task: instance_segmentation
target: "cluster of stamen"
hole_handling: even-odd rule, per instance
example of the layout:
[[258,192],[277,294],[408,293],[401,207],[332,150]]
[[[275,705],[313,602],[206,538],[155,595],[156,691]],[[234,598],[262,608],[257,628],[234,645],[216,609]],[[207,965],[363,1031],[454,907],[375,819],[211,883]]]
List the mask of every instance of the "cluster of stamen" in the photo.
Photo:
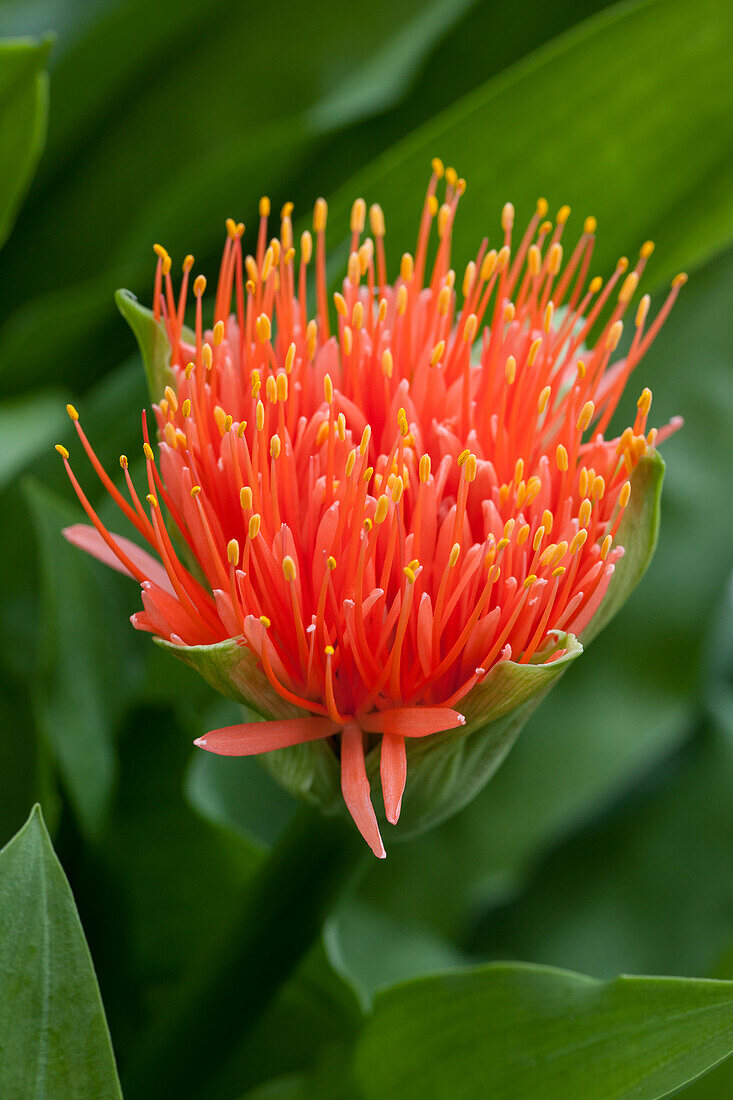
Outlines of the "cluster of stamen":
[[[649,296],[639,301],[627,352],[615,359],[628,309],[653,246],[645,243],[632,270],[623,258],[607,281],[589,275],[596,221],[590,217],[566,260],[562,246],[569,208],[546,221],[547,203],[541,199],[523,237],[513,246],[513,207],[504,206],[499,248],[484,240],[460,280],[450,265],[452,227],[464,182],[435,160],[414,255],[404,253],[396,282],[388,283],[382,209],[367,206],[361,198],[352,207],[350,256],[342,289],[334,295],[334,334],[325,269],[326,202],[316,202],[313,227],[294,248],[290,203],[281,212],[279,237],[268,238],[269,200],[261,200],[256,249],[243,255],[243,224],[229,220],[210,329],[204,327],[204,276],[192,280],[195,314],[190,331],[184,326],[193,257],[187,255],[177,296],[168,253],[158,244],[153,303],[171,345],[171,381],[156,406],[157,456],[142,415],[148,494],[141,500],[122,455],[125,496],[102,467],[69,405],[80,438],[101,480],[157,559],[106,530],[84,495],[60,446],[69,475],[96,531],[73,528],[71,538],[141,582],[144,610],[133,616],[133,624],[181,646],[206,645],[237,636],[258,658],[276,696],[313,717],[270,723],[271,735],[251,726],[248,752],[329,736],[341,757],[346,801],[374,851],[383,852],[364,776],[365,738],[382,737],[382,777],[388,819],[397,820],[405,775],[405,739],[456,726],[460,701],[501,661],[539,662],[560,657],[555,631],[581,634],[599,607],[622,549],[614,540],[631,495],[630,477],[641,456],[677,426],[647,430],[651,392],[642,391],[634,424],[615,440],[604,435],[630,375],[663,325],[685,276],[678,276],[658,315],[648,324]],[[308,316],[308,270],[315,256],[315,313]]]

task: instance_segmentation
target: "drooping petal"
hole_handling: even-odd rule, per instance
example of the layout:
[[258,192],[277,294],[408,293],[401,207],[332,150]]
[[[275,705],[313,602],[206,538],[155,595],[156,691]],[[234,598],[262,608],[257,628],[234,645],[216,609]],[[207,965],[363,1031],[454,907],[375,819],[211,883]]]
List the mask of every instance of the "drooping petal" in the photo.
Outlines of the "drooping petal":
[[[63,529],[63,535],[69,542],[125,576],[132,576],[125,566],[120,562],[95,528],[86,524],[75,524]],[[116,534],[112,534],[113,539],[120,547],[128,558],[152,581],[169,594],[174,595],[170,581],[160,561],[127,538]]]
[[341,741],[341,783],[344,800],[358,829],[374,853],[379,858],[385,858],[386,854],[371,801],[370,788],[365,766],[362,729],[351,721],[344,726]]
[[235,725],[214,730],[195,740],[194,745],[216,754],[227,756],[245,756],[258,754],[328,737],[338,732],[338,726],[326,718],[312,717],[273,720]]
[[422,707],[416,706],[387,709],[367,715],[359,719],[362,728],[369,733],[393,734],[403,738],[408,737],[418,738],[456,728],[465,724],[465,717],[457,711],[444,707]]
[[380,755],[380,774],[386,815],[388,820],[392,824],[396,824],[399,818],[407,774],[407,766],[405,744],[404,738],[394,734],[386,733],[382,736]]

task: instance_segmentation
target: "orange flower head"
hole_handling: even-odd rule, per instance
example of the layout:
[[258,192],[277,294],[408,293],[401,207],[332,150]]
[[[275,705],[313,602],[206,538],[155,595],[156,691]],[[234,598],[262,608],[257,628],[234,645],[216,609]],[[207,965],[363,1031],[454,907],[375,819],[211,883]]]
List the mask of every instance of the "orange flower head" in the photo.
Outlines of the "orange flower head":
[[[480,706],[501,665],[539,675],[564,657],[597,616],[624,548],[617,541],[635,469],[680,422],[647,430],[651,392],[643,390],[634,422],[616,439],[604,435],[630,375],[654,340],[685,278],[679,275],[658,315],[649,323],[647,295],[635,307],[623,355],[616,354],[651,245],[645,244],[633,269],[623,258],[607,281],[589,277],[596,221],[589,217],[575,246],[564,246],[568,207],[549,220],[544,199],[517,241],[511,203],[503,208],[498,248],[484,240],[461,276],[451,266],[451,234],[464,181],[435,161],[422,212],[415,252],[403,254],[395,282],[388,282],[382,210],[358,198],[352,207],[350,253],[332,324],[325,265],[326,202],[317,200],[312,228],[294,247],[290,203],[282,211],[279,237],[269,237],[269,200],[262,200],[254,254],[242,253],[243,224],[229,220],[210,327],[204,327],[205,277],[194,278],[195,328],[184,325],[193,259],[187,256],[177,297],[168,253],[158,244],[151,322],[167,353],[156,380],[156,440],[142,419],[148,491],[141,498],[122,455],[123,493],[95,457],[72,406],[68,411],[97,474],[151,552],[106,530],[59,447],[71,481],[93,525],[68,528],[69,540],[141,583],[144,609],[132,616],[133,626],[156,635],[227,693],[249,701],[267,720],[210,732],[195,743],[225,756],[262,753],[316,742],[340,768],[342,797],[374,853],[384,855],[364,758],[378,756],[386,818],[399,818],[407,770],[406,741],[453,742],[488,721]],[[314,261],[316,312],[308,315],[308,268]]]

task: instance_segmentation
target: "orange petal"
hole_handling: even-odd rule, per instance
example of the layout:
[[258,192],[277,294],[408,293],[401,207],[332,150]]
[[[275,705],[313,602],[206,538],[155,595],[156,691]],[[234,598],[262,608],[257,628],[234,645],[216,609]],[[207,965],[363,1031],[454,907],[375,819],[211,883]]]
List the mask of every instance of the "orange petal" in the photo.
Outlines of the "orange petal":
[[245,756],[263,753],[327,737],[339,731],[338,727],[327,718],[315,717],[306,717],[287,720],[276,720],[241,724],[214,730],[195,740],[194,744],[215,754],[227,756]]
[[402,799],[405,787],[407,771],[407,764],[404,737],[387,733],[382,736],[380,762],[380,771],[384,802],[387,819],[392,824],[396,824],[399,818]]
[[341,742],[341,785],[345,802],[358,829],[374,853],[379,858],[385,858],[386,854],[371,801],[369,784],[366,774],[361,728],[351,721],[344,726]]
[[465,717],[453,709],[442,707],[407,707],[389,709],[372,713],[359,719],[361,728],[370,733],[395,734],[401,737],[422,737],[465,725]]

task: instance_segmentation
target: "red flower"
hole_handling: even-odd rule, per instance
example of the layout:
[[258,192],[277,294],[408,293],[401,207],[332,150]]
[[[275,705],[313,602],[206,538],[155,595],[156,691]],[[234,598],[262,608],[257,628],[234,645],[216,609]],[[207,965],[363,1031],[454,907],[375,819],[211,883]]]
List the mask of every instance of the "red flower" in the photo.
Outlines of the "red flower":
[[[623,258],[608,281],[588,277],[596,223],[591,217],[567,259],[562,244],[569,208],[548,222],[543,199],[518,244],[512,246],[514,208],[503,207],[501,247],[490,250],[485,239],[458,284],[450,263],[452,223],[465,184],[436,160],[423,209],[416,251],[403,256],[395,283],[387,282],[382,210],[370,208],[371,237],[363,238],[367,207],[361,198],[353,206],[348,274],[335,300],[338,333],[331,335],[325,264],[326,202],[317,200],[314,219],[317,316],[309,319],[305,287],[314,244],[308,231],[294,249],[290,203],[282,211],[280,238],[268,241],[269,201],[262,199],[255,255],[242,257],[243,225],[229,221],[210,330],[203,323],[204,276],[194,279],[195,333],[183,328],[192,257],[185,258],[179,296],[174,295],[170,256],[158,245],[153,309],[170,343],[169,385],[156,397],[157,456],[142,415],[148,486],[145,508],[121,459],[129,500],[119,492],[97,459],[70,405],[78,435],[103,483],[156,556],[107,531],[85,497],[60,446],[72,483],[94,527],[72,526],[68,539],[141,583],[143,606],[132,624],[180,647],[208,646],[232,638],[256,657],[269,683],[270,701],[259,709],[276,720],[216,730],[196,743],[224,755],[254,754],[325,738],[340,756],[343,795],[355,822],[376,854],[384,855],[365,770],[364,745],[381,738],[381,777],[387,818],[397,822],[406,778],[405,739],[438,735],[463,723],[461,704],[499,662],[544,664],[564,655],[558,637],[581,634],[597,612],[623,548],[615,543],[637,462],[678,425],[646,431],[652,393],[642,391],[635,420],[618,439],[604,435],[631,373],[660,329],[685,278],[678,276],[660,313],[648,324],[649,297],[640,298],[626,355],[615,359],[627,312],[653,245],[646,243],[633,270]],[[447,186],[442,204],[435,193],[444,173]],[[427,262],[435,227],[434,261]]]

